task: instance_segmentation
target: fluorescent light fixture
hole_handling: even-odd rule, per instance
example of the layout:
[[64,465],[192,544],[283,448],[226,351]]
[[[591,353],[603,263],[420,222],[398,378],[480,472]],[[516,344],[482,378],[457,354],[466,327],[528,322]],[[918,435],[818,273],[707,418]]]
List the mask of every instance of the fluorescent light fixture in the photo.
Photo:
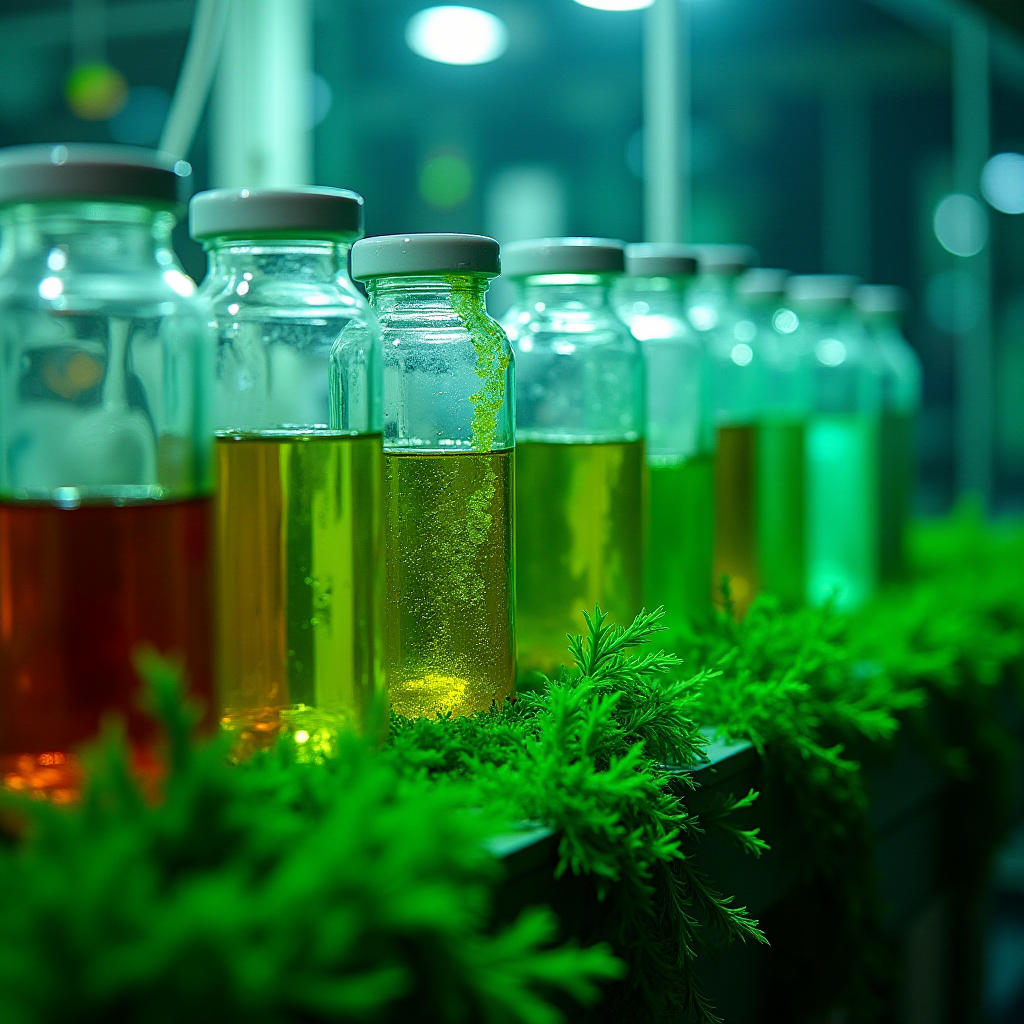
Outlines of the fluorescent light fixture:
[[655,0],[576,0],[577,3],[590,8],[609,11],[627,11],[638,10],[652,6]]
[[438,6],[421,10],[411,18],[406,27],[406,41],[410,48],[418,55],[437,62],[456,65],[474,65],[492,62],[504,53],[508,44],[508,32],[504,22],[492,14],[476,8],[460,6]]

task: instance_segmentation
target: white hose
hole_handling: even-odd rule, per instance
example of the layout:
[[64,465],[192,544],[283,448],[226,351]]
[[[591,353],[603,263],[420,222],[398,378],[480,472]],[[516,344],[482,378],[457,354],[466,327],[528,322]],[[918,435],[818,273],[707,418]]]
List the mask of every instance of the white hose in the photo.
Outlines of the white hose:
[[173,99],[159,144],[161,150],[181,159],[186,158],[192,146],[209,93],[218,62],[226,25],[230,0],[198,0],[188,44]]

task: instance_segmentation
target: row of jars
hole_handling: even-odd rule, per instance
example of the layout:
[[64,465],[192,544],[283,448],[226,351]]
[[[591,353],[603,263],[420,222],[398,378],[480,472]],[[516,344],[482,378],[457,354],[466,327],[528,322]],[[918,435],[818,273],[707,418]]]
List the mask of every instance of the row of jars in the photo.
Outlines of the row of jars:
[[[899,336],[891,323],[872,341],[851,313],[848,279],[795,277],[783,299],[783,274],[745,270],[745,252],[732,246],[701,250],[701,266],[684,250],[582,238],[515,243],[500,255],[519,292],[501,328],[484,306],[488,283],[501,269],[496,241],[469,235],[410,235],[363,239],[361,197],[338,189],[216,190],[192,198],[189,228],[208,252],[209,272],[198,294],[174,257],[170,237],[188,168],[119,147],[16,148],[0,154],[0,765],[7,787],[73,795],[76,748],[112,709],[125,715],[141,766],[148,764],[149,720],[135,707],[137,653],[146,646],[181,660],[211,722],[218,716],[243,754],[286,730],[301,747],[323,754],[343,724],[363,725],[381,710],[384,682],[392,708],[409,716],[482,710],[513,692],[517,668],[548,671],[565,660],[566,635],[583,628],[581,610],[599,604],[620,620],[663,602],[677,627],[708,615],[716,574],[728,574],[740,609],[762,584],[787,596],[861,601],[878,575],[885,479],[886,344]],[[859,501],[861,539],[824,544],[856,517],[850,503]],[[845,571],[868,572],[867,586],[853,590]],[[905,507],[905,457],[894,474]],[[842,430],[856,419],[863,451]]]

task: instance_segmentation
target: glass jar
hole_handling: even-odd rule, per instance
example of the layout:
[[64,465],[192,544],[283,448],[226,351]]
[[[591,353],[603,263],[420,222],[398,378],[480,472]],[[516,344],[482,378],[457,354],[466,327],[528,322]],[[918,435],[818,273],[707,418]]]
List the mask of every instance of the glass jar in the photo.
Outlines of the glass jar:
[[502,321],[515,349],[517,364],[517,607],[520,670],[550,672],[568,660],[566,635],[585,632],[584,614],[598,605],[618,623],[628,623],[642,607],[646,521],[646,463],[644,445],[644,367],[640,346],[611,304],[611,287],[624,270],[624,244],[610,239],[566,238],[514,243],[504,250],[505,273],[516,283],[517,300]]
[[756,328],[757,352],[763,366],[763,390],[756,442],[756,501],[758,568],[761,587],[792,605],[804,603],[806,595],[806,444],[806,424],[813,405],[813,359],[804,341],[794,336],[800,320],[786,305],[785,290],[788,271],[769,268],[751,268],[737,281],[737,294]]
[[641,345],[646,373],[646,455],[649,475],[648,542],[651,553],[646,566],[645,602],[649,608],[666,607],[664,623],[674,633],[708,619],[713,586],[712,561],[714,530],[714,443],[707,359],[703,344],[686,319],[686,295],[696,273],[696,259],[678,252],[678,246],[657,243],[630,244],[626,250],[626,276],[620,279],[614,292],[617,311]]
[[858,279],[843,275],[808,275],[789,278],[787,300],[801,322],[793,341],[812,352],[814,407],[806,432],[807,542],[808,601],[817,605],[832,600],[842,609],[858,608],[873,594],[877,586],[878,540],[878,460],[883,368],[852,306],[852,295]]
[[[367,282],[369,299],[380,324],[383,351],[385,658],[388,692],[393,710],[409,718],[442,713],[465,715],[500,704],[515,691],[515,659],[513,494],[514,490],[514,365],[508,339],[484,307],[488,283],[500,272],[498,244],[492,239],[460,233],[371,237],[355,244],[352,255],[353,276]],[[354,327],[341,336],[343,346]]]
[[906,575],[906,533],[911,512],[914,477],[914,441],[915,423],[921,406],[922,372],[920,360],[906,339],[901,326],[908,305],[906,291],[898,286],[862,285],[855,290],[854,301],[862,322],[876,346],[884,367],[881,423],[880,427],[879,534],[880,577],[884,582],[899,579]]
[[714,574],[717,592],[722,577],[728,577],[732,603],[737,614],[743,615],[759,589],[756,504],[757,478],[757,431],[764,395],[764,368],[757,341],[757,327],[735,292],[738,277],[753,261],[755,254],[749,247],[737,245],[695,245],[700,272],[690,292],[688,315],[691,323],[705,340],[709,356],[715,429],[715,529]]
[[[349,250],[362,229],[362,198],[353,192],[329,188],[221,189],[197,194],[191,204],[191,234],[203,243],[211,263],[200,293],[209,310],[217,341],[215,421],[216,430],[219,639],[218,669],[223,727],[234,736],[240,757],[286,731],[308,756],[328,754],[341,727],[362,728],[381,684],[381,598],[379,544],[381,461],[378,336],[371,312],[347,273]],[[334,390],[344,395],[332,418],[330,372],[332,353],[337,364]],[[359,327],[344,354],[335,348],[342,330],[349,325]]]
[[0,769],[5,787],[72,799],[78,782],[75,748],[95,736],[105,715],[121,715],[140,767],[152,766],[152,721],[138,707],[137,655],[150,648],[182,663],[191,690],[212,713],[211,618],[211,445],[207,408],[211,353],[200,305],[171,248],[171,233],[189,165],[166,163],[154,152],[111,146],[20,146],[0,153],[0,746]]

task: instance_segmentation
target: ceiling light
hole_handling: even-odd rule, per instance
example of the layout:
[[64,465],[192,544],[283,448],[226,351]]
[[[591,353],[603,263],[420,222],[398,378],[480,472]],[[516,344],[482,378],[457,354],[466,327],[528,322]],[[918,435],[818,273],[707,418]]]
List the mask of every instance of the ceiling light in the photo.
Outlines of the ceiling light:
[[411,18],[406,27],[406,41],[414,52],[430,60],[453,65],[473,65],[491,62],[501,56],[507,48],[508,40],[507,27],[501,19],[485,11],[476,8],[460,6],[437,6],[420,11]]
[[611,11],[629,11],[643,9],[653,5],[654,0],[575,0],[581,5],[595,9]]

